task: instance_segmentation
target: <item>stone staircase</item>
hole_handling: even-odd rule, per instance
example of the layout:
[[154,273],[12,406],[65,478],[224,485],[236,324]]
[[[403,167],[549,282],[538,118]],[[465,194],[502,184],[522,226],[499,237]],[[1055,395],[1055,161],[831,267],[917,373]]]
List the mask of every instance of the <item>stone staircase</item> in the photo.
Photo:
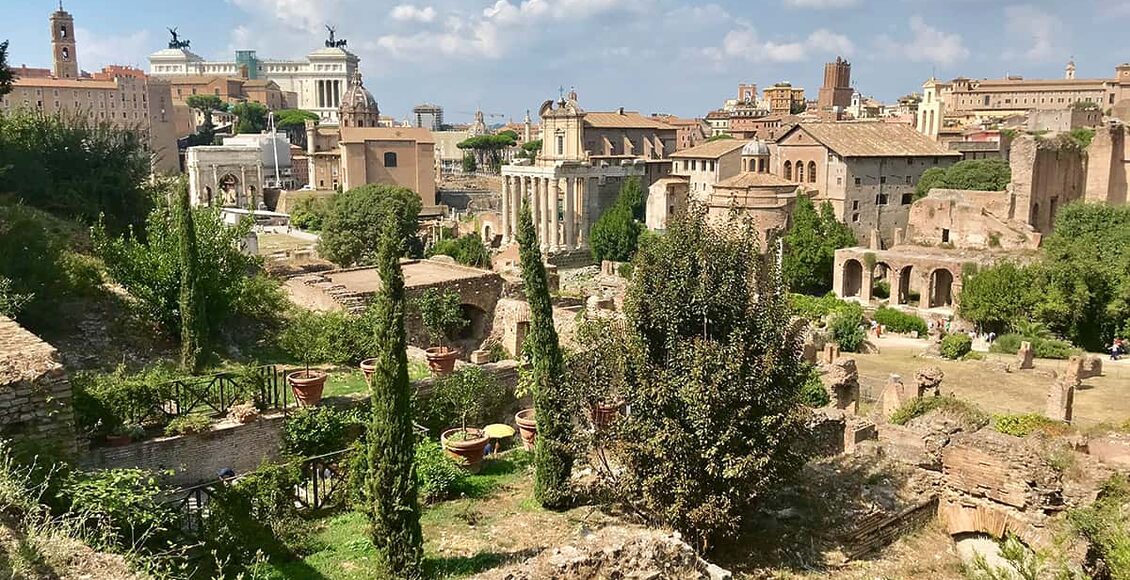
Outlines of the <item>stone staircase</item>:
[[371,295],[367,293],[356,292],[348,290],[344,285],[335,283],[321,274],[313,274],[301,278],[302,284],[317,288],[329,296],[336,302],[340,304],[351,314],[361,314],[367,306]]

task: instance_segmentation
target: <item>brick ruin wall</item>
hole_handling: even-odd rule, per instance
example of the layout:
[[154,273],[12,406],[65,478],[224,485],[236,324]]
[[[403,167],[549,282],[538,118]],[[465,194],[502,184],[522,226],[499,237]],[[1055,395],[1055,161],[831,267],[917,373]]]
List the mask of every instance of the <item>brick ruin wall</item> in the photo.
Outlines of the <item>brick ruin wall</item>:
[[0,316],[0,438],[26,438],[57,447],[66,452],[75,450],[75,432],[71,401],[72,389],[54,348],[7,317]]

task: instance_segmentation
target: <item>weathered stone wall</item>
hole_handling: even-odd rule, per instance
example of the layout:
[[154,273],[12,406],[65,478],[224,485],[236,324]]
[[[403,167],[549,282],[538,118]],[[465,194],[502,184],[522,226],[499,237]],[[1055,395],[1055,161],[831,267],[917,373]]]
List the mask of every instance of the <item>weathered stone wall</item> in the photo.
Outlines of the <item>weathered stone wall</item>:
[[1008,189],[1015,195],[1015,219],[1024,220],[1044,235],[1051,231],[1055,215],[1064,205],[1083,198],[1087,179],[1086,154],[1078,147],[1066,145],[1047,140],[1041,141],[1026,135],[1015,138],[1010,153],[1011,182]]
[[1013,221],[1013,195],[1004,191],[974,191],[943,189],[932,189],[928,196],[917,201],[911,206],[906,235],[907,242],[923,245],[940,245],[945,238],[956,249],[1031,249],[1039,245],[1040,235],[1028,229],[1023,221]]
[[135,468],[172,472],[168,480],[172,485],[185,486],[216,479],[221,468],[231,468],[238,474],[253,470],[263,462],[278,457],[281,430],[286,418],[282,414],[276,414],[245,425],[233,424],[224,425],[210,432],[144,441],[121,447],[94,448],[81,459],[82,466],[90,469]]
[[71,401],[72,389],[54,348],[7,317],[0,316],[0,437],[18,439],[26,438],[54,445],[69,453],[75,449],[75,432]]
[[1130,185],[1130,139],[1127,139],[1127,128],[1120,123],[1112,123],[1106,126],[1098,127],[1090,145],[1087,149],[1087,168],[1085,198],[1089,202],[1104,202],[1112,204],[1124,204],[1130,201]]

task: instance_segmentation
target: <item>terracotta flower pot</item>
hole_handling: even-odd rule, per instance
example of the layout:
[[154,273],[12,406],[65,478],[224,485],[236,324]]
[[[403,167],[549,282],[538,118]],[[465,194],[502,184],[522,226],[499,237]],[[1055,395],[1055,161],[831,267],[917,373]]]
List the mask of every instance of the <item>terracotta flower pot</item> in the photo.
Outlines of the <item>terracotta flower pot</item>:
[[442,346],[428,348],[425,351],[426,357],[429,367],[434,374],[438,376],[446,375],[452,373],[454,369],[456,361],[460,354],[460,350]]
[[535,415],[535,410],[531,408],[520,411],[515,416],[515,421],[522,439],[524,449],[528,451],[533,451],[536,440],[537,430]]
[[448,437],[460,432],[461,428],[454,428],[441,433],[441,443],[446,452],[453,458],[460,462],[470,473],[476,473],[480,471],[485,448],[489,440],[481,430],[472,428],[466,429],[470,438],[463,440],[452,440]]
[[287,374],[287,382],[291,387],[299,406],[317,406],[321,400],[327,376],[325,372],[313,370],[309,371],[301,370]]
[[367,358],[360,362],[359,366],[364,375],[366,383],[371,387],[371,376],[375,371],[377,358]]
[[620,409],[624,406],[624,401],[619,400],[609,403],[603,402],[595,404],[590,408],[593,427],[597,430],[602,430],[614,423],[620,413]]

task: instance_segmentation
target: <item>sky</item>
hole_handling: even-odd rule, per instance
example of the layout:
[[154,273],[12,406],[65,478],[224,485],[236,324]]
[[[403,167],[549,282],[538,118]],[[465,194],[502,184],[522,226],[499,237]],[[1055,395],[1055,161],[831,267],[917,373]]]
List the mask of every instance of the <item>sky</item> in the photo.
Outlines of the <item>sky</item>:
[[[298,58],[323,45],[326,23],[334,26],[360,60],[366,87],[377,97],[382,113],[405,119],[415,103],[430,102],[444,106],[447,122],[467,122],[477,108],[495,116],[488,121],[518,120],[564,88],[576,88],[581,107],[593,111],[619,108],[699,117],[736,95],[738,82],[755,82],[759,88],[788,80],[814,98],[822,80],[823,64],[841,54],[852,62],[852,84],[862,93],[888,102],[919,89],[928,77],[999,78],[1010,73],[1032,78],[1061,78],[1066,60],[1074,57],[1080,78],[1112,78],[1115,64],[1130,60],[1125,32],[1130,26],[1130,0],[719,0],[711,3],[682,0],[247,0],[64,0],[64,7],[75,17],[78,60],[83,70],[97,70],[107,64],[130,64],[148,69],[147,55],[167,46],[167,27],[176,27],[195,53],[212,60],[233,60],[235,49],[256,49],[260,58]],[[43,67],[50,66],[49,14],[57,7],[54,0],[0,0],[0,40],[10,40],[9,63]]]

